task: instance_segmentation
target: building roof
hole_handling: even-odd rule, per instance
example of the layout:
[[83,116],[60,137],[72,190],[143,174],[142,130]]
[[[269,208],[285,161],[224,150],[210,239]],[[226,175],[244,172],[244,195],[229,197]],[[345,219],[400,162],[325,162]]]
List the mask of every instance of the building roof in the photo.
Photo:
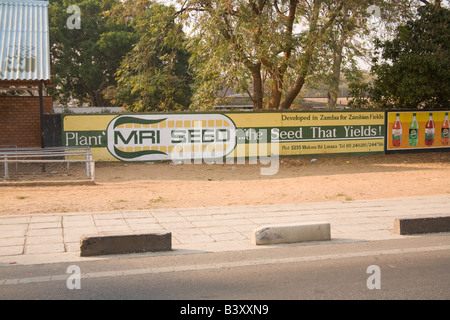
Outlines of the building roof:
[[43,80],[50,80],[51,75],[50,70],[50,53],[49,32],[48,1],[18,0],[0,0],[0,80],[30,80],[34,81]]

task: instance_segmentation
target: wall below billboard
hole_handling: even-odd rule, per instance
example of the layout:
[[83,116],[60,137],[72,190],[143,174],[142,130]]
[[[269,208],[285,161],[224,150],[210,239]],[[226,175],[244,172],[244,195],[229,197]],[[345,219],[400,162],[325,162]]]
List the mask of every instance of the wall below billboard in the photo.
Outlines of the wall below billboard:
[[321,154],[383,153],[385,149],[386,121],[383,111],[306,112],[287,111],[289,112],[257,112],[197,113],[94,115],[63,115],[63,146],[90,146],[96,161],[145,161],[199,159],[248,158],[274,155],[281,156],[295,156]]

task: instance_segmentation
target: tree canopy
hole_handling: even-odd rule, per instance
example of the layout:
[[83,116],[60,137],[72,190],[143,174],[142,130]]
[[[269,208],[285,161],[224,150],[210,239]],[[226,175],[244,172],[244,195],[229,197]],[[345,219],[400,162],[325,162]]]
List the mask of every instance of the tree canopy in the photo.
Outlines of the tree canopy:
[[187,0],[183,9],[188,12],[195,12],[192,22],[194,32],[190,48],[193,53],[198,72],[197,77],[198,83],[196,99],[205,100],[203,93],[210,95],[213,87],[217,89],[217,85],[234,86],[234,90],[248,92],[254,104],[255,109],[289,109],[293,102],[297,97],[313,67],[311,63],[319,45],[323,40],[327,30],[333,25],[343,6],[343,1],[319,1],[286,0],[264,1],[217,0],[211,1]]
[[129,0],[122,5],[117,6],[113,12],[117,21],[122,21],[133,28],[139,39],[133,49],[124,56],[116,73],[117,85],[110,88],[110,95],[116,103],[120,104],[128,110],[137,112],[148,111],[186,110],[190,105],[192,93],[191,85],[192,81],[188,60],[190,56],[185,47],[186,38],[182,29],[182,25],[175,21],[176,14],[173,7],[147,1]]
[[377,43],[377,48],[382,56],[376,60],[373,72],[376,76],[371,92],[371,97],[375,104],[384,108],[415,108],[419,107],[432,108],[448,108],[450,97],[450,10],[440,6],[440,1],[433,5],[429,3],[419,8],[418,12],[419,18],[415,20],[411,20],[397,28],[395,39]]
[[[133,44],[138,40],[138,36],[127,26],[115,23],[105,17],[103,13],[109,10],[121,0],[85,0],[81,1],[65,0],[50,0],[49,10],[51,49],[51,53],[53,69],[53,76],[55,87],[52,91],[53,95],[65,105],[72,99],[76,99],[82,103],[87,101],[92,106],[107,106],[109,102],[104,95],[104,91],[107,87],[116,84],[115,74],[124,55],[131,50]],[[80,28],[67,28],[67,22],[73,13],[67,10],[72,4],[80,8]]]
[[[357,107],[442,107],[449,101],[449,10],[443,7],[441,1],[408,0],[178,0],[177,6],[165,5],[152,0],[50,0],[50,21],[53,73],[56,86],[52,93],[64,104],[73,98],[93,106],[120,105],[131,111],[203,110],[222,103],[220,94],[230,89],[250,97],[255,109],[287,110],[295,106],[306,84],[327,89],[329,108],[335,108],[341,79],[345,77],[354,96],[353,105]],[[383,28],[395,26],[392,38],[374,41],[369,35],[383,30],[369,21],[374,17],[383,21]],[[66,10],[73,4],[80,8],[81,28],[67,28],[66,23],[71,13]],[[357,62],[357,58],[375,56],[372,77],[365,76]]]

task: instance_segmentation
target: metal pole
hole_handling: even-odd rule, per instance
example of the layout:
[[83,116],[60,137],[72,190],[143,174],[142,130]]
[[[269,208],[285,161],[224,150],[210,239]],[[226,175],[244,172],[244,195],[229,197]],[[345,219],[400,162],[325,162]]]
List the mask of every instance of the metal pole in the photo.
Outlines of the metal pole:
[[45,147],[44,136],[44,111],[43,92],[43,81],[40,81],[39,84],[39,96],[40,114],[40,122],[41,140],[41,148],[43,148]]
[[[18,171],[18,164],[16,161],[16,175]],[[17,149],[17,145],[15,145],[16,150],[16,154],[18,152]],[[15,159],[17,160],[17,156]]]
[[88,178],[90,178],[91,174],[90,173],[90,157],[87,153],[86,155],[85,158],[86,164],[85,162],[86,169],[86,173]]
[[[40,115],[40,121],[41,141],[41,148],[44,148],[45,146],[44,135],[44,112],[43,93],[43,81],[40,81],[39,84],[39,95]],[[46,172],[46,166],[44,162],[42,165],[42,172]]]
[[91,180],[94,181],[95,181],[95,162],[93,158],[93,157],[92,153],[90,156],[91,164],[90,162],[91,168]]
[[9,178],[8,168],[7,155],[4,156],[5,161],[4,170],[4,181],[7,181]]

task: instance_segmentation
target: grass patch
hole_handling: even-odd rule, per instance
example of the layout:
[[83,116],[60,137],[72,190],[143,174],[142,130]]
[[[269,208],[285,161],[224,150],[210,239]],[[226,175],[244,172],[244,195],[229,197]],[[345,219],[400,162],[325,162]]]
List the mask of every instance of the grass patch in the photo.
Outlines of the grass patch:
[[[341,192],[336,194],[335,193],[334,198],[343,197],[345,197],[345,201],[352,201],[353,199],[353,198],[344,193]],[[331,200],[332,197],[326,197],[326,199]]]
[[165,202],[165,200],[161,197],[157,197],[159,198],[151,199],[148,201],[151,203],[158,203]]

